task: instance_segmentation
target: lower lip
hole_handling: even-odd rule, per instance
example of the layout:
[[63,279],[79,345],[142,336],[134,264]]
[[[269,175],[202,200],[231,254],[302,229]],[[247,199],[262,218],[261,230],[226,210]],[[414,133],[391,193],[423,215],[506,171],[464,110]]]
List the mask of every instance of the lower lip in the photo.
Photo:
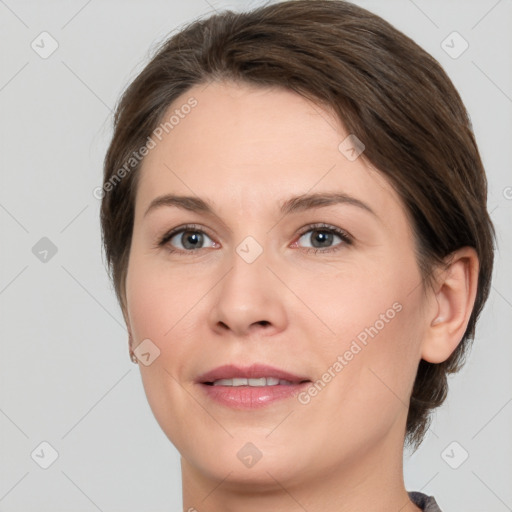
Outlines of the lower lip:
[[278,401],[294,397],[312,383],[310,381],[298,384],[267,386],[255,387],[257,386],[215,386],[201,383],[200,386],[211,400],[234,409],[255,409],[268,406]]

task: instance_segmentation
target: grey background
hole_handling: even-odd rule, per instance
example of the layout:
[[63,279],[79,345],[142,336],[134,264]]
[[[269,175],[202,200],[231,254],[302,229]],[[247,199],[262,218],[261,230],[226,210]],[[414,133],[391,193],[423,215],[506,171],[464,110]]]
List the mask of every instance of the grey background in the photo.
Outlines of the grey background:
[[[176,511],[181,509],[180,455],[159,428],[146,401],[138,369],[128,358],[127,337],[121,314],[106,273],[100,245],[99,202],[91,192],[101,184],[102,161],[111,133],[112,110],[122,90],[146,63],[151,49],[184,23],[215,9],[252,7],[265,2],[189,1],[0,1],[0,142],[1,185],[0,190],[1,253],[0,266],[0,511]],[[511,272],[512,152],[512,1],[361,0],[354,2],[384,17],[438,59],[456,85],[468,109],[489,179],[489,208],[499,234],[492,294],[478,326],[476,342],[464,371],[450,379],[451,390],[446,404],[437,412],[425,442],[413,456],[404,456],[406,488],[435,496],[443,511],[494,512],[512,511],[512,346],[510,339],[512,308]],[[455,30],[469,43],[469,48],[456,59],[448,55],[440,44]],[[59,43],[56,51],[44,60],[30,45],[45,30]],[[46,470],[39,466],[52,455],[44,440],[58,452],[58,459]],[[41,261],[46,236],[58,250]],[[448,44],[460,49],[460,41]]]

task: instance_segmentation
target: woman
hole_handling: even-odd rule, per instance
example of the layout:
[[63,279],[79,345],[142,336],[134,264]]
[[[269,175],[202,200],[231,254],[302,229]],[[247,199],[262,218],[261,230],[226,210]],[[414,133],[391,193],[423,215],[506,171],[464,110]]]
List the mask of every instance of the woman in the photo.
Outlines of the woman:
[[434,497],[404,489],[402,460],[404,444],[418,448],[429,426],[430,413],[446,399],[448,374],[459,370],[489,292],[493,261],[494,230],[486,208],[486,177],[466,110],[452,83],[434,58],[380,17],[349,3],[335,0],[298,0],[274,4],[241,14],[226,12],[196,21],[170,38],[126,90],[117,108],[113,138],[105,159],[101,220],[107,261],[129,333],[129,353],[140,369],[147,398],[159,425],[181,454],[184,510],[210,511],[439,511]]

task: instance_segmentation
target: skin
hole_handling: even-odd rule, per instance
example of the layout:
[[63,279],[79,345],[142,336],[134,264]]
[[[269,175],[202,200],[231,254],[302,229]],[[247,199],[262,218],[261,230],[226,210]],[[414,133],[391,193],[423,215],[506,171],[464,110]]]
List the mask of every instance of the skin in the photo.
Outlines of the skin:
[[[457,251],[448,270],[437,274],[434,289],[422,289],[411,228],[401,201],[384,177],[361,157],[352,162],[337,148],[348,134],[334,115],[291,91],[222,82],[194,86],[169,106],[169,114],[193,96],[199,104],[152,149],[144,160],[136,196],[135,219],[126,284],[126,317],[133,349],[148,337],[161,353],[148,367],[138,362],[146,395],[158,424],[181,454],[184,509],[202,512],[257,511],[407,512],[420,510],[409,500],[404,484],[402,462],[407,406],[420,358],[439,363],[449,357],[462,338],[475,300],[478,259],[470,247]],[[195,380],[200,374],[224,364],[265,363],[318,380],[366,327],[374,325],[396,302],[402,308],[307,405],[292,397],[259,410],[237,411],[208,400]],[[339,204],[280,216],[279,205],[289,197],[308,193],[341,191],[367,203],[376,215],[350,204]],[[153,198],[167,193],[203,197],[213,204],[214,216],[164,205],[144,215]],[[163,247],[156,245],[168,230],[189,223],[197,224],[204,237],[197,249],[184,247],[188,240],[180,233]],[[324,223],[343,229],[354,238],[350,246],[335,235],[315,253],[308,253],[318,239],[318,228],[306,228],[313,223]],[[257,241],[263,252],[250,264],[235,251],[248,235]],[[236,456],[247,442],[254,443],[263,457],[249,469]],[[338,245],[339,251],[324,252]]]

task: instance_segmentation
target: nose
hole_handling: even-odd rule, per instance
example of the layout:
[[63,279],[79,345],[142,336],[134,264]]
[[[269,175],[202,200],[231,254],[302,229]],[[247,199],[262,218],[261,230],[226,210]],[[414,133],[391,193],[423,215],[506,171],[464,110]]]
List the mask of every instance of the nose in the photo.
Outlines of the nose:
[[270,262],[264,250],[255,260],[250,263],[236,252],[233,254],[231,267],[221,280],[215,290],[209,319],[213,329],[222,334],[229,332],[238,337],[247,337],[255,334],[269,336],[285,329],[287,320],[285,302],[287,295],[287,289],[276,276],[276,264],[272,269],[268,266]]

